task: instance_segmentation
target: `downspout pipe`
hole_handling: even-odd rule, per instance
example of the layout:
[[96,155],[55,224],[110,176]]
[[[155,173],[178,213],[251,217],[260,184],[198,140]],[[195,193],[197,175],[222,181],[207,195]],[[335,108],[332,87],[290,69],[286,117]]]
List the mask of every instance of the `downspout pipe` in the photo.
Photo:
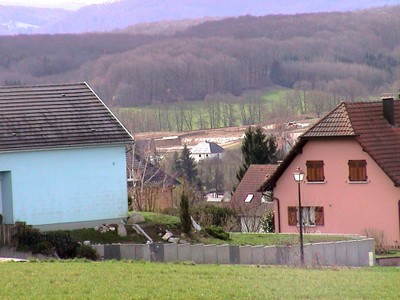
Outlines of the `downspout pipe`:
[[277,210],[278,226],[278,233],[281,233],[281,224],[280,209],[280,200],[278,199],[279,198],[273,197],[273,201],[276,201],[277,203]]
[[[399,233],[400,231],[400,199],[398,202],[398,213],[399,227]],[[396,246],[398,247],[400,241],[400,239],[399,241],[396,241]],[[400,238],[400,234],[399,236],[399,240]]]

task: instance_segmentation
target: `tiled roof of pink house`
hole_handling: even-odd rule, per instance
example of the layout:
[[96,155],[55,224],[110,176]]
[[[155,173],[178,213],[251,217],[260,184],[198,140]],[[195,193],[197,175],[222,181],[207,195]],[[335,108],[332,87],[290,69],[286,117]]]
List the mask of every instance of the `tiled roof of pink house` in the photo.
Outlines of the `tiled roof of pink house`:
[[400,129],[397,125],[396,121],[400,122],[400,101],[393,100],[393,110],[394,124],[390,124],[384,116],[382,101],[341,103],[327,115],[301,136],[299,140],[291,151],[273,175],[262,184],[260,190],[265,190],[273,186],[297,154],[300,152],[307,141],[316,138],[330,138],[347,137],[354,138],[360,145],[364,151],[368,153],[393,182],[396,186],[400,186]]
[[346,108],[346,104],[342,102],[340,105],[335,108],[332,112],[327,115],[306,132],[303,135],[303,137],[323,137],[346,136],[356,136],[353,128],[348,114]]

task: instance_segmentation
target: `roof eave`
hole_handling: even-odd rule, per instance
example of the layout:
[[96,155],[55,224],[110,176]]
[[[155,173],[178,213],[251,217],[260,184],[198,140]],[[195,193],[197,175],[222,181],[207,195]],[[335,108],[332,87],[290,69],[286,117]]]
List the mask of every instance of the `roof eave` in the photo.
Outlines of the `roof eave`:
[[120,142],[98,143],[76,144],[66,145],[52,146],[42,147],[20,148],[13,148],[0,150],[0,153],[4,153],[25,152],[45,151],[58,150],[76,149],[87,148],[99,147],[110,146],[121,146],[130,145],[134,143],[134,140],[130,140],[128,141]]
[[263,192],[271,188],[275,187],[276,183],[288,167],[299,153],[301,153],[304,146],[307,142],[309,140],[305,139],[300,139],[294,146],[291,150],[286,157],[271,176],[257,189],[257,192]]

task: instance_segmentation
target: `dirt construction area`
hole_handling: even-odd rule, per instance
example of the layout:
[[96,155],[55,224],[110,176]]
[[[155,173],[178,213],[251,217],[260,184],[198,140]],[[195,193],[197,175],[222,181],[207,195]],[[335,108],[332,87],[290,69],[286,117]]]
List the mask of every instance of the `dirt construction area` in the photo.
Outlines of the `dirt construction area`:
[[[181,150],[185,144],[190,148],[203,141],[207,141],[216,143],[225,149],[237,147],[241,145],[245,132],[248,128],[248,126],[241,126],[239,127],[233,127],[213,129],[192,131],[188,132],[154,132],[140,133],[135,135],[135,139],[139,142],[153,140],[158,151],[166,153],[167,152],[172,152]],[[277,125],[268,125],[262,127],[265,133],[273,133],[279,137],[284,135],[288,138],[295,139],[309,127],[313,122],[304,122],[302,123],[297,123],[296,126],[288,127],[284,125],[277,127]]]
[[240,145],[247,127],[229,127],[231,128],[226,128],[207,130],[202,130],[187,132],[152,132],[136,134],[134,137],[137,142],[154,140],[155,146],[158,152],[165,153],[169,152],[180,151],[186,143],[189,149],[202,141],[214,142],[226,149],[227,148],[238,146]]

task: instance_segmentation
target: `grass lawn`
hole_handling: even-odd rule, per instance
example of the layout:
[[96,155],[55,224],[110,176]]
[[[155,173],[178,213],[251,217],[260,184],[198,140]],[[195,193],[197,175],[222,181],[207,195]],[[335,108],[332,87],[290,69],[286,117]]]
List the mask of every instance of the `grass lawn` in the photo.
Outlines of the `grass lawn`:
[[387,251],[387,253],[383,253],[383,254],[376,255],[376,258],[383,258],[400,257],[400,250],[391,250]]
[[157,213],[151,212],[140,212],[141,215],[145,218],[145,222],[148,224],[153,224],[164,225],[171,229],[178,228],[180,225],[180,221],[179,217],[172,216],[170,215]]
[[262,268],[243,266],[169,264],[121,261],[93,262],[73,261],[54,262],[0,263],[0,299],[118,299],[311,299],[397,299],[400,294],[400,268],[351,268],[307,269],[284,267],[268,267]]
[[[299,234],[273,234],[275,233],[267,234],[243,233],[230,233],[231,239],[227,241],[224,241],[216,239],[206,239],[202,242],[209,244],[223,244],[246,245],[263,245],[267,246],[276,245],[292,245],[299,244]],[[304,234],[304,243],[313,243],[324,242],[337,241],[350,240],[350,237],[329,235],[324,235]]]

